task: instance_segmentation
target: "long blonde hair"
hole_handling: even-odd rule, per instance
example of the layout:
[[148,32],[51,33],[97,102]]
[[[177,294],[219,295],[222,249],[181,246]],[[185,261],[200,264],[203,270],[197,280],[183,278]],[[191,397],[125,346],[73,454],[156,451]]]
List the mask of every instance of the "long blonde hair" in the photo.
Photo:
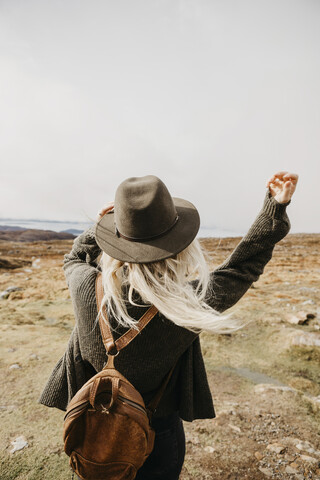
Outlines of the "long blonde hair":
[[[211,308],[205,301],[206,295],[210,286],[210,274],[206,257],[197,238],[189,246],[172,258],[145,264],[125,263],[115,259],[103,252],[100,262],[104,289],[104,295],[102,305],[106,305],[108,314],[113,316],[121,326],[136,328],[137,321],[129,316],[126,306],[126,301],[123,295],[123,288],[128,290],[128,302],[132,305],[140,305],[134,302],[134,292],[138,294],[144,304],[154,305],[162,315],[177,325],[198,333],[203,330],[215,333],[228,333],[241,328],[242,324],[230,314],[224,315]],[[210,295],[214,294],[210,288]],[[190,282],[197,279],[193,284]]]

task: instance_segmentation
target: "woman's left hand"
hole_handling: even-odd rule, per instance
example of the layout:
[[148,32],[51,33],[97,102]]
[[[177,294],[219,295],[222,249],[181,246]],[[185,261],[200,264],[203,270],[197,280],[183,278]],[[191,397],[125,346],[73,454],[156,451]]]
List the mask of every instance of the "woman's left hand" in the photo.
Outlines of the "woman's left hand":
[[291,173],[284,171],[280,171],[275,174],[267,181],[266,186],[269,190],[271,194],[275,199],[279,203],[285,203],[292,199],[291,198],[295,190],[298,180],[299,176],[297,174]]
[[97,222],[107,213],[113,209],[114,207],[114,202],[111,202],[109,203],[103,207],[102,207],[98,213],[97,218]]

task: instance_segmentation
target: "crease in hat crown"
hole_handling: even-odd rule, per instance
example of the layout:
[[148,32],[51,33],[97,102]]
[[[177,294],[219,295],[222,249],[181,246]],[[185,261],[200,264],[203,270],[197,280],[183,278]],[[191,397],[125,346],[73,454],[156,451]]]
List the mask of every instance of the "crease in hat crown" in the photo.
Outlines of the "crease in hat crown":
[[128,239],[143,241],[145,239],[155,238],[164,234],[172,228],[178,220],[178,215],[172,198],[165,184],[158,177],[151,175],[141,177],[131,177],[121,183],[116,191],[114,211],[114,220],[116,233]]

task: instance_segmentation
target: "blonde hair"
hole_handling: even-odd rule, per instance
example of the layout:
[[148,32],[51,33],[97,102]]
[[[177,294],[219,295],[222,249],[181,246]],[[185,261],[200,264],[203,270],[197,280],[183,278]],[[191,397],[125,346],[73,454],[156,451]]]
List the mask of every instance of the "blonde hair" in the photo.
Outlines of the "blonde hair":
[[[145,264],[125,263],[115,259],[103,252],[100,262],[104,289],[104,294],[102,305],[106,305],[108,314],[113,316],[121,326],[136,328],[137,321],[128,315],[123,289],[128,289],[128,301],[130,305],[142,306],[134,302],[134,292],[138,293],[143,303],[155,306],[162,315],[177,325],[198,333],[203,330],[215,333],[229,333],[241,328],[239,321],[229,314],[223,315],[209,306],[205,300],[210,281],[210,274],[205,255],[198,240],[194,240],[189,246],[172,258]],[[190,282],[197,279],[193,284]],[[215,293],[210,291],[211,296]]]

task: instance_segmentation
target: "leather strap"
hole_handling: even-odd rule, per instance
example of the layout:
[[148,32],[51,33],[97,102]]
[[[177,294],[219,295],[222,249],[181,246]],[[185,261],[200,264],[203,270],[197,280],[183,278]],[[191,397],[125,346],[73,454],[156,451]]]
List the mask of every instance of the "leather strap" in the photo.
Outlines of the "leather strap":
[[140,332],[151,320],[158,312],[157,308],[155,306],[151,306],[140,319],[137,325],[138,330],[132,328],[129,330],[118,339],[115,341],[118,351],[120,350],[129,344]]
[[[102,275],[99,273],[97,276],[95,285],[96,289],[96,295],[97,305],[99,316],[99,324],[102,337],[104,345],[106,349],[108,355],[115,355],[117,350],[110,328],[109,324],[106,310],[105,305],[100,312],[103,296]],[[102,312],[104,317],[106,320],[105,322],[102,316]]]
[[[138,330],[132,328],[130,329],[118,339],[114,341],[109,324],[105,304],[102,309],[104,317],[107,321],[103,320],[100,310],[104,292],[103,294],[102,276],[100,272],[96,279],[96,296],[99,315],[99,324],[104,345],[106,349],[108,356],[115,356],[121,350],[127,346],[141,331],[151,320],[155,316],[158,311],[155,306],[150,307],[141,318],[137,324]],[[162,382],[162,383],[157,392],[147,406],[148,415],[150,419],[154,413],[169,382],[177,363],[176,362]]]
[[[131,327],[128,331],[115,341],[114,341],[109,324],[107,314],[106,307],[104,304],[101,314],[100,310],[103,297],[102,275],[99,272],[96,279],[96,296],[99,315],[99,324],[104,345],[108,355],[115,355],[129,344],[143,329],[152,319],[158,312],[157,308],[155,306],[151,306],[140,319],[137,324],[137,329]],[[106,320],[103,320],[102,313]]]
[[[108,412],[116,401],[118,397],[120,380],[119,377],[108,377],[103,385],[106,389],[107,384],[111,384],[111,394],[109,403],[104,403],[103,408],[103,413],[108,413]],[[94,408],[96,408],[96,397],[99,391],[99,387],[101,384],[101,377],[96,378],[91,386],[89,398],[90,405]]]

